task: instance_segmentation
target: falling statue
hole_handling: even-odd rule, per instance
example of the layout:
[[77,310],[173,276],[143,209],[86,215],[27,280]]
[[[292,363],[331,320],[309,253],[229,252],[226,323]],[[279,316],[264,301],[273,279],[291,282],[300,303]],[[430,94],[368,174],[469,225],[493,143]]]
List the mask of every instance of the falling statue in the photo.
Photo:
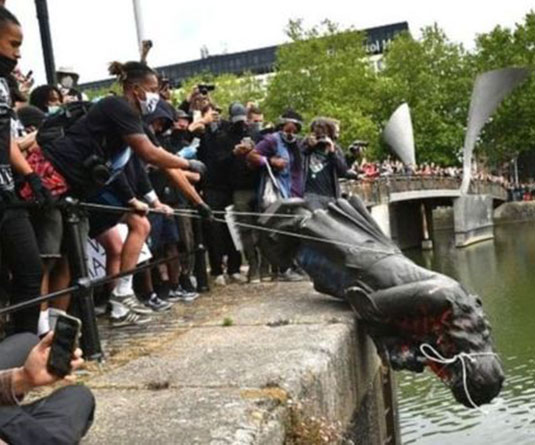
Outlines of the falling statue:
[[353,196],[349,201],[341,199],[332,203],[325,209],[312,211],[303,200],[297,199],[275,202],[258,221],[266,230],[262,231],[262,249],[269,260],[277,264],[287,264],[293,259],[309,274],[317,291],[345,300],[349,303],[373,340],[383,363],[397,370],[404,369],[421,373],[427,365],[450,388],[456,400],[468,407],[475,407],[489,402],[500,393],[504,379],[504,374],[500,360],[493,350],[489,324],[483,311],[480,299],[450,277],[420,267],[404,256],[398,247],[382,232],[359,198]]

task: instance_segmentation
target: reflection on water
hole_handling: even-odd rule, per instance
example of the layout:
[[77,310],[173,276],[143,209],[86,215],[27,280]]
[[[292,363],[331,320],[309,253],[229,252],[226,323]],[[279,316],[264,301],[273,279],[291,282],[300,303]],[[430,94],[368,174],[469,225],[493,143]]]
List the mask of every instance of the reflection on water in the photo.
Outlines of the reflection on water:
[[454,444],[459,445],[508,445],[531,445],[535,443],[535,223],[509,225],[495,228],[495,242],[486,242],[463,249],[455,249],[451,233],[436,233],[435,251],[431,252],[413,251],[406,253],[419,264],[454,277],[480,296],[492,325],[496,348],[504,363],[506,374],[506,382],[501,394],[491,405],[484,406],[485,413],[468,409],[455,402],[450,392],[433,376],[427,372],[423,374],[398,373],[401,432],[403,444],[430,445]]

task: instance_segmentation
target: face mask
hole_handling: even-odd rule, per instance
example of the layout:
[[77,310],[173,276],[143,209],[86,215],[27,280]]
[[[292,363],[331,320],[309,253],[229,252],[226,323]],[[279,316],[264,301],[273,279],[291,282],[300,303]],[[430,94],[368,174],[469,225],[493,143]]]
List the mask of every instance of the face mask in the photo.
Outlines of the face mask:
[[48,115],[52,115],[60,111],[61,110],[61,106],[56,105],[54,106],[48,106]]
[[260,122],[253,122],[249,124],[249,126],[250,130],[254,133],[258,133],[261,132],[262,128],[262,123]]
[[146,92],[146,99],[144,100],[139,100],[140,108],[141,106],[141,111],[143,115],[148,115],[153,113],[156,109],[158,103],[160,99],[160,97],[158,93],[148,92]]
[[74,80],[72,76],[64,76],[61,80],[61,86],[66,89],[70,89],[72,88],[74,84]]
[[288,133],[282,132],[281,135],[282,138],[286,143],[291,144],[295,143],[297,139],[295,135],[291,133]]
[[12,59],[2,55],[0,55],[0,76],[5,77],[11,74],[15,68],[18,62],[16,59]]

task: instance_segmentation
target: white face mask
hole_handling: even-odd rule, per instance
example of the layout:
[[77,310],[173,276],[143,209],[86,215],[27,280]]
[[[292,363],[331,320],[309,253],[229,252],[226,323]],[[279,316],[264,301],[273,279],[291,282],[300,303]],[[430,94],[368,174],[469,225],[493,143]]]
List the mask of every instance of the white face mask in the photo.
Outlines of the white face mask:
[[61,106],[55,105],[53,106],[48,106],[48,113],[46,114],[50,115],[54,114],[60,111],[61,110]]
[[142,114],[144,115],[148,115],[153,113],[156,109],[158,103],[160,99],[160,97],[158,93],[148,92],[146,92],[146,99],[144,100],[139,100],[140,105]]
[[61,80],[61,86],[66,89],[70,89],[72,88],[74,84],[74,80],[72,76],[64,76]]

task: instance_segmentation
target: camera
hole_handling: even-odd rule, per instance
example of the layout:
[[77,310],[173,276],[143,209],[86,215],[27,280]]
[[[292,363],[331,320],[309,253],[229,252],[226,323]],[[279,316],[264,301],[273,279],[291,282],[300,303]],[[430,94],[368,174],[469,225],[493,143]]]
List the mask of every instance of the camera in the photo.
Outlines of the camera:
[[215,88],[216,88],[214,84],[198,84],[197,87],[201,95],[206,95],[210,92],[215,90]]
[[320,137],[316,139],[316,143],[315,147],[318,148],[322,149],[326,148],[329,144],[329,143],[326,137]]
[[94,154],[86,158],[82,165],[88,170],[93,181],[100,186],[106,185],[110,179],[112,174],[111,170],[104,159],[97,155]]

